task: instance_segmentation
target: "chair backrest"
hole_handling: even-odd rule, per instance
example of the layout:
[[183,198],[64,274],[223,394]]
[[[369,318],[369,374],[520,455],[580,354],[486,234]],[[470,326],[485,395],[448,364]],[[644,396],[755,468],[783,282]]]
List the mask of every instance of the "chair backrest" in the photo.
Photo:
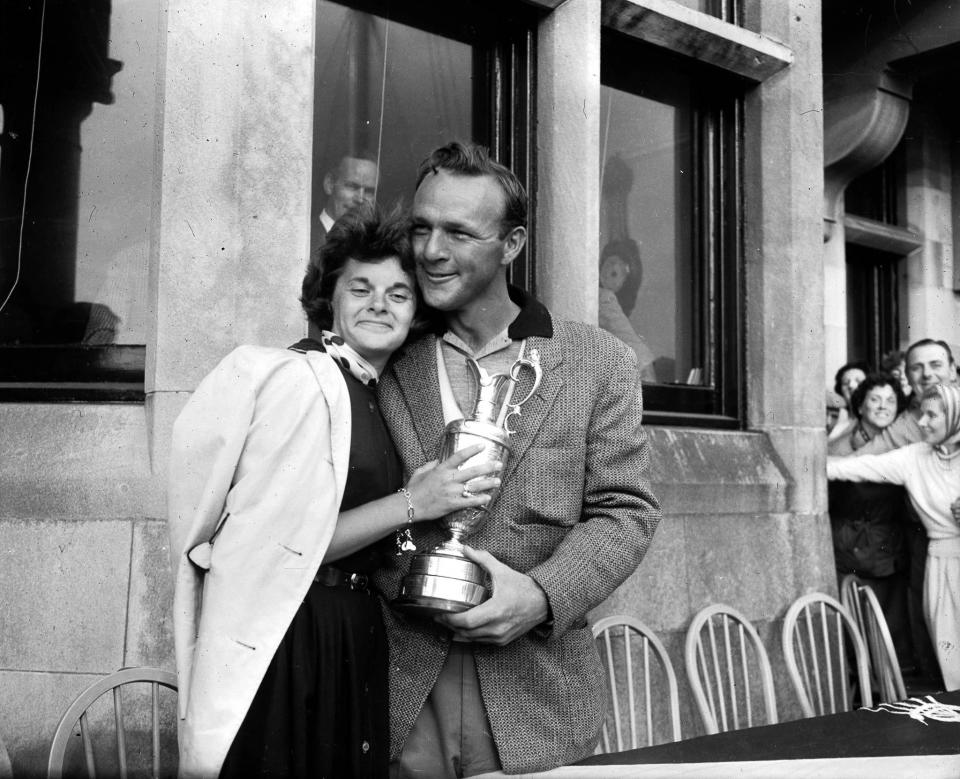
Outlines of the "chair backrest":
[[[861,706],[872,706],[872,696],[865,644],[851,615],[834,597],[821,593],[812,593],[800,597],[789,608],[784,620],[782,636],[784,656],[788,672],[805,715],[810,717],[850,710],[853,705],[855,683],[859,686]],[[851,674],[848,650],[852,651],[856,674],[854,679]]]
[[879,702],[891,702],[905,699],[907,695],[898,658],[886,620],[876,595],[870,586],[862,582],[853,574],[847,574],[841,583],[841,601],[856,623],[866,646],[872,687],[876,690]]
[[[162,669],[142,667],[123,669],[93,683],[78,696],[65,712],[58,725],[52,743],[48,763],[48,779],[59,779],[63,774],[66,751],[78,728],[83,750],[87,774],[91,779],[97,775],[90,709],[100,697],[112,692],[113,724],[112,739],[116,749],[116,765],[110,768],[110,774],[126,779],[128,762],[126,713],[124,707],[124,689],[131,693],[134,685],[148,684],[150,693],[150,721],[152,776],[156,779],[160,776],[160,692],[162,688],[174,691],[174,699],[177,688],[176,674]],[[175,767],[168,772],[175,775]]]
[[[611,709],[604,723],[602,738],[598,751],[609,752],[638,748],[681,738],[678,685],[672,664],[664,646],[657,636],[643,622],[628,616],[613,616],[599,620],[592,628],[602,658],[606,660],[608,682],[611,695]],[[662,707],[665,693],[672,738],[657,738],[659,720],[655,718],[655,710]],[[642,713],[641,724],[646,737],[641,739],[641,731],[638,725],[638,713]]]
[[[778,720],[772,671],[767,653],[755,628],[743,614],[727,605],[717,604],[702,609],[693,619],[687,631],[685,645],[685,662],[687,675],[706,731],[710,734],[761,724],[776,724]],[[755,722],[754,710],[761,699],[766,713],[765,723]]]

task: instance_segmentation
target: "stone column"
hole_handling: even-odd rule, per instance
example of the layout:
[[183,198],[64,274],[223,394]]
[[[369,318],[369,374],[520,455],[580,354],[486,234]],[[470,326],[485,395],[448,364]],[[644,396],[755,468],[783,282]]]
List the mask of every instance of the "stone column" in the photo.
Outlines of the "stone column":
[[[819,6],[799,0],[786,0],[780,3],[757,3],[749,27],[785,44],[794,52],[795,62],[748,93],[745,102],[745,211],[749,216],[745,224],[747,421],[750,428],[765,431],[794,479],[788,510],[822,519],[825,506],[823,267],[823,113]],[[822,543],[825,537],[810,537],[811,542]]]
[[537,115],[537,281],[538,295],[553,312],[565,318],[596,324],[598,315],[599,189],[600,28],[600,0],[567,0],[541,23],[538,36]]
[[239,4],[221,0],[200,3],[170,0],[166,13],[166,51],[160,57],[163,67],[158,141],[159,183],[153,228],[150,293],[156,314],[148,339],[146,383],[154,472],[163,475],[172,421],[199,380],[235,346],[244,343],[284,346],[306,332],[298,298],[309,242],[312,140],[314,4],[308,0],[263,0]]

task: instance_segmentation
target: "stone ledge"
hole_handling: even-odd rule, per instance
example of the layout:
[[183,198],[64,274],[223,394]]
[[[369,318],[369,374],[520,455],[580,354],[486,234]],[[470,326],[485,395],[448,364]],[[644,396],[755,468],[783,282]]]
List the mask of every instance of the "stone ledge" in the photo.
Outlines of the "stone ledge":
[[665,514],[767,514],[787,511],[789,494],[793,486],[793,480],[765,434],[681,428],[648,427],[652,456],[650,480],[655,493],[661,501]]

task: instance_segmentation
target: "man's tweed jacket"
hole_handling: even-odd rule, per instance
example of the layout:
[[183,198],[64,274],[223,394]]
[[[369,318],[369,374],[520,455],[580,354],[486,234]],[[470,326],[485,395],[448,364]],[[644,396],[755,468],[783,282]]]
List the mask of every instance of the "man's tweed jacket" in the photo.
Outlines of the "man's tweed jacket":
[[[641,422],[640,380],[633,352],[617,339],[593,326],[555,320],[535,299],[524,298],[523,311],[509,331],[512,338],[523,337],[516,326],[524,319],[540,319],[546,326],[533,329],[549,337],[529,337],[526,351],[538,350],[543,370],[542,384],[514,422],[511,457],[504,472],[502,492],[489,517],[470,543],[536,580],[547,595],[553,621],[502,647],[475,643],[475,658],[482,694],[505,772],[540,771],[589,756],[598,738],[606,702],[603,669],[585,618],[588,611],[608,596],[640,563],[660,518],[659,504],[648,487],[649,447]],[[380,383],[381,407],[408,472],[438,456],[443,424],[433,335],[413,343],[390,367]],[[448,650],[449,634],[431,621],[418,621],[393,613],[387,615],[391,662],[391,748],[397,756],[438,675]],[[410,560],[406,557],[380,572],[378,584],[388,598],[395,597]],[[413,537],[420,550],[428,550],[444,539],[438,523],[417,524]],[[525,371],[514,397],[525,397],[531,383]]]

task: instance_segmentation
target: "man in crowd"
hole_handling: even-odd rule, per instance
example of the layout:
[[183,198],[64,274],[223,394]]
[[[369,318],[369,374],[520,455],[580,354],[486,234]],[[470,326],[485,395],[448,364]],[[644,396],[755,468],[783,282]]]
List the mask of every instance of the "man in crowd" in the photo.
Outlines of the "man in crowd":
[[373,155],[366,152],[350,152],[341,157],[337,162],[326,174],[323,181],[323,190],[326,196],[323,208],[318,215],[312,228],[310,261],[316,263],[320,249],[324,244],[326,235],[336,220],[352,209],[364,203],[374,202],[378,181],[378,168]]
[[[379,177],[378,167],[373,154],[364,152],[350,152],[342,156],[335,165],[324,175],[323,188],[326,198],[323,208],[315,220],[311,232],[311,245],[309,262],[315,265],[319,263],[320,251],[325,242],[327,234],[336,220],[352,209],[366,203],[373,203],[375,200]],[[308,322],[308,336],[318,341],[322,338],[320,329],[312,322]]]
[[[641,424],[641,382],[634,353],[619,340],[595,327],[555,319],[540,302],[507,283],[507,269],[526,243],[526,194],[514,173],[489,158],[485,149],[453,143],[435,151],[421,166],[411,216],[418,279],[426,302],[441,312],[446,332],[416,341],[388,370],[379,385],[382,410],[408,471],[437,456],[445,423],[473,411],[474,393],[464,357],[476,359],[489,373],[506,373],[521,354],[539,357],[544,379],[515,422],[502,490],[466,553],[490,574],[492,596],[466,612],[438,616],[435,621],[392,613],[387,620],[391,641],[391,735],[394,776],[464,777],[502,768],[509,772],[544,770],[591,755],[598,738],[605,706],[604,672],[585,616],[635,570],[645,553],[660,518],[659,504],[648,487],[649,445]],[[379,585],[388,596],[396,595],[410,560],[402,557],[395,568],[381,571]],[[417,524],[413,536],[420,551],[430,550],[445,538],[439,527]],[[514,397],[523,398],[533,385],[524,371]]]

